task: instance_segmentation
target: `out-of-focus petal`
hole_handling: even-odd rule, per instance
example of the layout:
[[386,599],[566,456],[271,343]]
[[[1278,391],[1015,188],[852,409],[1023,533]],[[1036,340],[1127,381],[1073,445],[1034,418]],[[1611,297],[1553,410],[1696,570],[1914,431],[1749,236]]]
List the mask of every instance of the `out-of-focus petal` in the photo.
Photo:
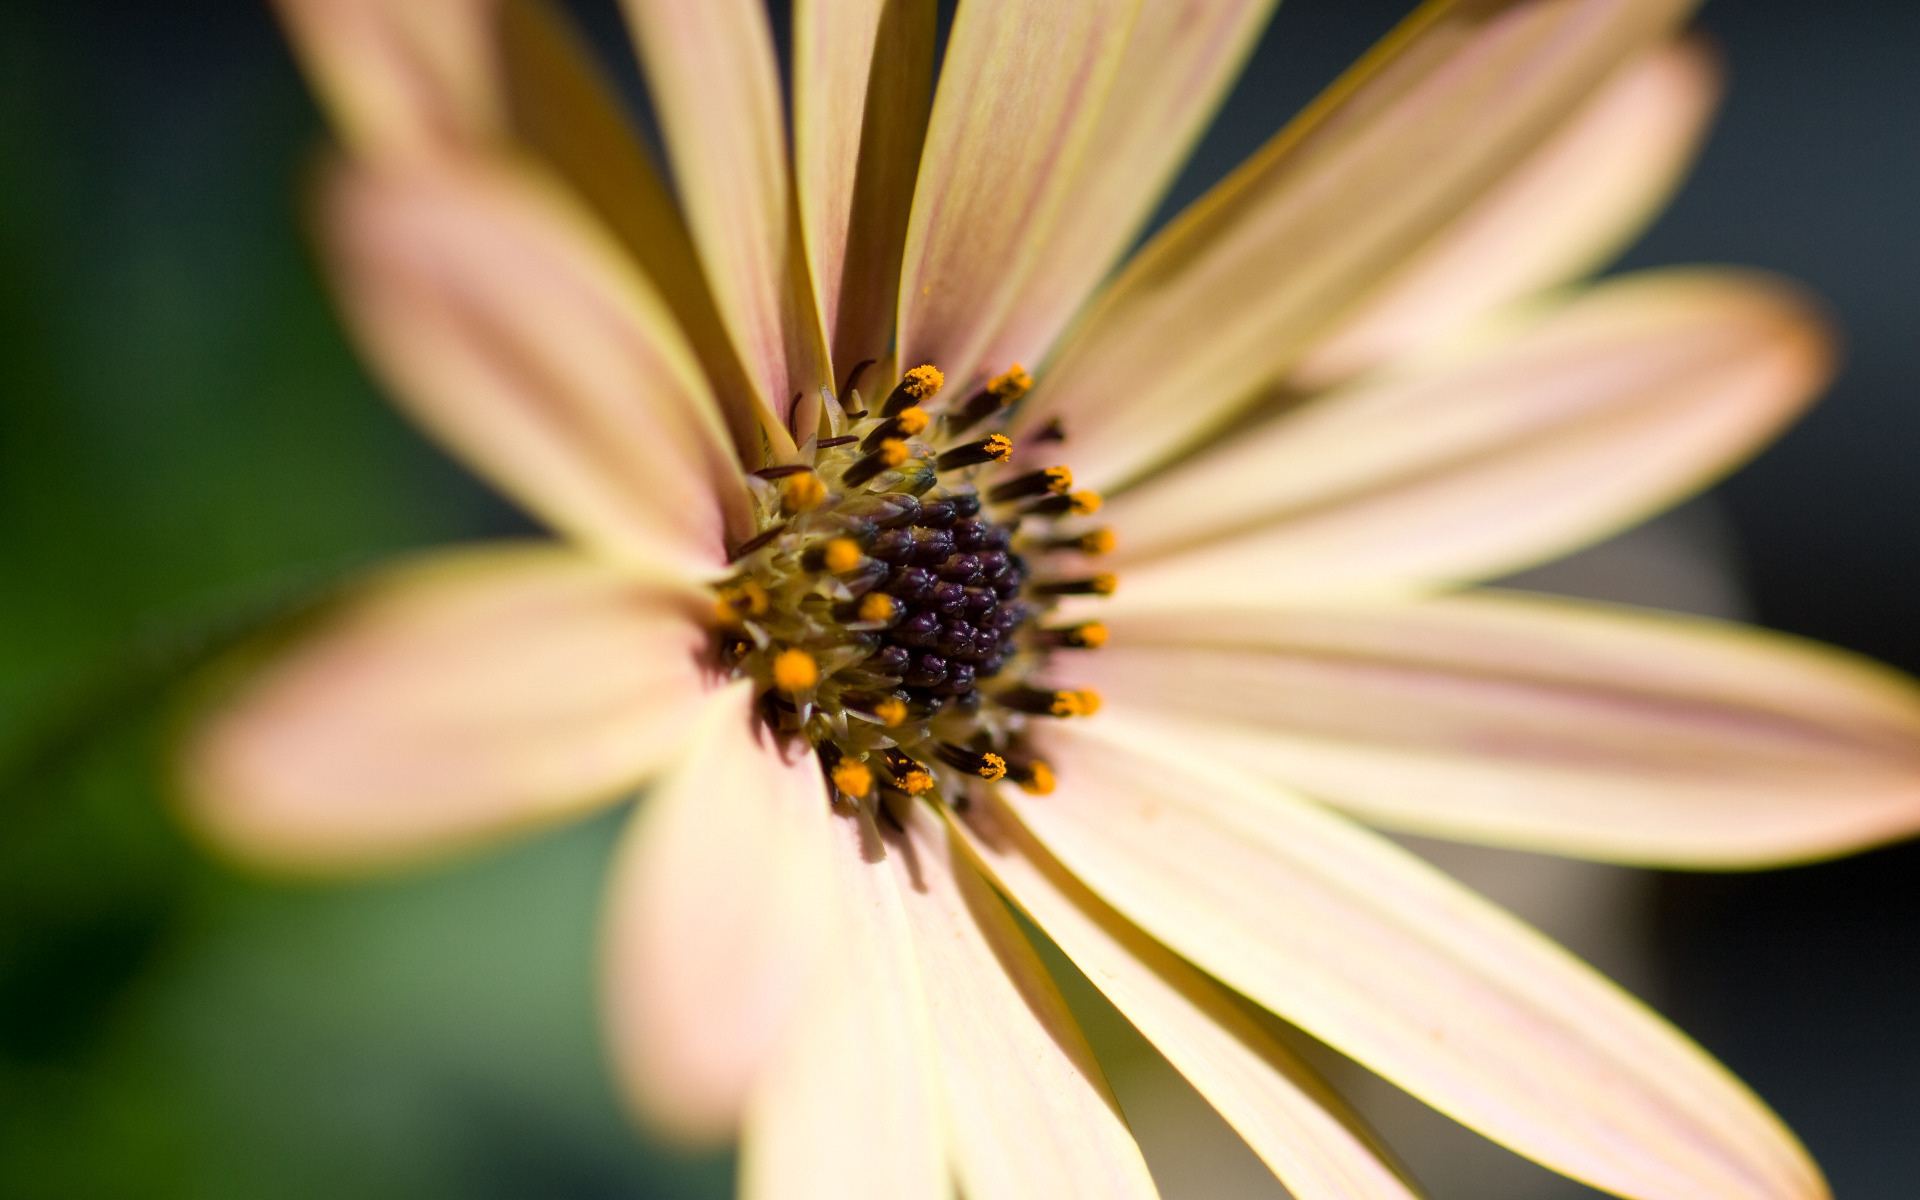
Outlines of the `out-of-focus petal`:
[[1563,1173],[1636,1200],[1810,1200],[1827,1195],[1814,1166],[1775,1116],[1697,1046],[1559,948],[1417,859],[1326,810],[1240,774],[1105,713],[1091,723],[1046,730],[1041,748],[1055,767],[1059,787],[1045,797],[1006,796],[1020,818],[1076,876],[1141,927],[1202,969],[1476,1130]]
[[1274,8],[1276,0],[1200,0],[1190,3],[1147,3],[1142,6],[1119,70],[1120,83],[1109,90],[1089,146],[1080,159],[1055,232],[1039,249],[1039,258],[982,360],[993,371],[1012,363],[1037,364],[1103,277],[1134,240],[1233,83]]
[[1132,262],[1067,341],[1015,420],[1016,436],[1056,419],[1063,425],[1076,477],[1098,490],[1110,490],[1214,431],[1308,352],[1331,324],[1391,278],[1402,262],[1497,184],[1625,62],[1662,39],[1691,6],[1691,0],[1431,0],[1266,147],[1158,236]]
[[1157,1196],[1146,1167],[1078,1026],[1035,953],[994,891],[954,844],[940,819],[916,805],[907,817],[905,834],[887,840],[888,858],[913,936],[942,1068],[946,1119],[961,1189],[970,1196],[1012,1200],[1122,1200]]
[[1087,0],[1065,5],[1046,0],[969,0],[957,12],[943,63],[913,201],[900,288],[899,347],[901,364],[933,363],[945,372],[957,394],[974,382],[980,357],[1052,237],[1125,51],[1142,0]]
[[1075,681],[1098,688],[1112,708],[1150,719],[1195,753],[1231,760],[1376,822],[1415,832],[1559,853],[1660,865],[1754,867],[1848,851],[1920,830],[1920,689],[1903,676],[1838,650],[1736,625],[1511,593],[1484,592],[1409,603],[1112,617],[1109,648],[1073,663]]
[[819,305],[834,363],[842,373],[861,360],[886,358],[891,342],[907,221],[928,117],[932,82],[936,14],[934,0],[799,0],[794,7],[794,145],[797,193]]
[[713,1143],[735,1132],[753,1087],[800,1016],[823,962],[832,962],[838,930],[827,920],[833,906],[830,808],[818,762],[809,750],[788,762],[756,726],[749,682],[732,685],[706,712],[687,756],[642,804],[614,863],[605,945],[605,1008],[615,1061],[628,1098],[653,1127],[691,1144]]
[[300,870],[351,869],[459,847],[570,816],[629,791],[678,754],[706,688],[698,660],[707,636],[689,615],[699,605],[685,591],[642,582],[557,547],[532,544],[440,553],[387,570],[326,609],[300,642],[238,685],[184,749],[180,765],[191,818],[223,846],[247,860]]
[[554,525],[619,557],[699,575],[724,567],[727,541],[752,534],[746,487],[710,392],[684,338],[654,290],[589,216],[537,176],[478,163],[399,168],[341,167],[329,179],[323,215],[335,273],[351,325],[368,355],[412,413],[504,489]]
[[1596,269],[1628,243],[1661,208],[1692,159],[1722,89],[1719,63],[1701,43],[1687,38],[1662,47],[1629,64],[1546,144],[1404,267],[1399,278],[1316,349],[1289,376],[1295,389],[1315,389],[1458,333],[1491,311]]
[[750,378],[776,414],[794,428],[795,396],[800,397],[799,441],[813,433],[805,414],[818,413],[818,388],[830,383],[824,342],[791,191],[779,76],[766,12],[762,0],[622,0],[642,58],[687,223],[723,318]]
[[1125,584],[1116,603],[1135,607],[1376,593],[1492,576],[1548,559],[1637,522],[1705,485],[1762,445],[1826,383],[1834,360],[1825,327],[1798,293],[1766,278],[1732,271],[1681,270],[1625,277],[1521,323],[1498,338],[1388,380],[1365,383],[1264,423],[1111,501],[1102,515],[1119,539],[1113,562]]
[[938,1200],[953,1194],[942,1138],[938,1059],[905,914],[871,816],[842,814],[834,820],[833,864],[837,887],[829,920],[839,932],[837,957],[821,973],[818,989],[791,1041],[753,1097],[743,1141],[741,1194],[749,1200]]
[[956,827],[983,868],[1232,1125],[1298,1200],[1413,1200],[1418,1190],[1382,1158],[1381,1148],[1321,1078],[1246,1014],[1223,989],[1136,928],[1076,880],[995,800],[973,807]]

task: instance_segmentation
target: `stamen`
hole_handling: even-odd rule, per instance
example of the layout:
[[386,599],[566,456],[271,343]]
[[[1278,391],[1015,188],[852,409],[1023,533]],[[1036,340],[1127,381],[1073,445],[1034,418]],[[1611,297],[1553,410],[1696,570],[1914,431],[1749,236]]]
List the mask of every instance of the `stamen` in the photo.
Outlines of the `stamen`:
[[1030,435],[1030,440],[1036,442],[1063,442],[1067,440],[1067,435],[1060,420],[1056,417],[1048,420],[1042,428]]
[[[860,440],[856,435],[844,435],[820,440],[816,445],[820,449],[828,449],[852,444]],[[863,411],[859,416],[865,416]]]
[[867,595],[859,601],[856,615],[861,622],[878,624],[892,620],[898,609],[893,598],[885,593],[875,592]]
[[855,570],[865,557],[858,542],[846,537],[837,537],[828,541],[820,552],[820,565],[832,574],[843,574]]
[[1092,715],[1101,705],[1100,697],[1094,692],[1066,690],[1052,691],[1032,688],[1022,685],[996,694],[993,699],[1004,707],[1033,714],[1063,718]]
[[948,416],[948,433],[956,435],[962,433],[1021,398],[1032,386],[1032,379],[1020,364],[1016,363],[1006,372],[990,380],[986,386]]
[[902,440],[891,438],[882,441],[878,447],[848,467],[842,475],[843,486],[857,487],[866,483],[884,471],[899,467],[906,462],[910,454],[907,444]]
[[724,585],[719,589],[721,602],[738,615],[762,617],[770,611],[771,599],[766,589],[756,579],[748,578],[734,584]]
[[1031,584],[1029,589],[1037,595],[1096,595],[1105,596],[1112,595],[1117,587],[1117,577],[1111,574],[1101,573],[1088,578]]
[[1041,542],[1042,547],[1051,550],[1071,551],[1090,556],[1097,556],[1110,553],[1117,543],[1113,532],[1106,528],[1099,528],[1078,535],[1053,538]]
[[993,487],[988,494],[989,500],[997,503],[1046,494],[1065,494],[1072,488],[1072,475],[1070,470],[1062,465],[1031,472]]
[[769,544],[786,532],[788,527],[786,522],[764,531],[737,547],[728,558],[730,562],[738,561]]
[[847,795],[854,797],[863,797],[871,791],[874,781],[873,773],[865,763],[849,758],[841,761],[831,769],[831,778],[836,788]]
[[1055,791],[1055,778],[1048,764],[1039,760],[1010,762],[1008,769],[1008,777],[1025,792],[1035,795],[1046,795]]
[[762,468],[753,472],[756,477],[770,481],[809,472],[813,469],[805,464],[793,463]]
[[[839,395],[844,396],[851,395],[866,370],[875,364],[875,359],[869,358],[857,362],[850,370],[843,383]],[[850,411],[847,416],[855,416]]]
[[1098,511],[1102,504],[1102,497],[1088,490],[1067,495],[1050,495],[1034,501],[1022,509],[1024,515],[1055,517],[1067,515],[1089,515]]
[[888,438],[912,438],[926,429],[930,419],[925,410],[917,407],[908,407],[885,421],[868,434],[861,444],[862,451],[872,451]]
[[930,772],[916,760],[896,749],[888,749],[882,754],[888,770],[896,786],[910,795],[920,795],[931,789],[934,781]]
[[1007,772],[1006,760],[991,752],[980,753],[969,750],[949,742],[939,742],[936,747],[936,753],[947,764],[991,782],[1004,778]]
[[1012,457],[1013,447],[1011,440],[1000,434],[993,434],[981,440],[956,447],[941,454],[936,461],[937,470],[945,471],[992,462],[1005,463]]
[[905,723],[910,715],[908,707],[905,703],[896,697],[889,696],[881,699],[873,707],[872,712],[887,726],[896,727]]
[[892,417],[909,407],[922,404],[936,396],[944,385],[944,375],[935,367],[927,363],[909,370],[889,395],[880,410],[881,417]]
[[1039,630],[1035,638],[1041,645],[1060,648],[1087,649],[1098,649],[1108,641],[1108,631],[1102,623],[1090,622],[1081,625],[1065,628]]
[[783,488],[782,505],[784,511],[790,514],[796,514],[814,509],[824,502],[827,492],[824,484],[816,475],[808,471],[788,476]]
[[816,685],[819,680],[818,664],[811,654],[797,648],[790,648],[780,652],[772,661],[772,674],[775,685],[781,690],[790,694],[804,691]]

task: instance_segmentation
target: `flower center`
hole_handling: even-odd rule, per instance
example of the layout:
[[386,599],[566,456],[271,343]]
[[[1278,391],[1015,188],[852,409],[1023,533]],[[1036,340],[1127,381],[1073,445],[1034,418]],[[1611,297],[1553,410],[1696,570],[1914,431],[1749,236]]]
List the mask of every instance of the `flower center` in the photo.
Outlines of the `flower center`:
[[930,791],[961,805],[978,782],[1008,778],[1033,793],[1052,790],[1053,774],[1026,744],[1030,720],[1090,715],[1100,704],[1095,693],[1034,684],[1055,651],[1096,649],[1107,636],[1099,624],[1058,625],[1047,622],[1060,596],[1111,594],[1113,576],[1087,571],[1087,560],[1112,548],[1108,530],[1069,528],[1101,505],[1097,494],[1075,491],[1065,466],[1017,473],[1009,468],[1014,443],[998,432],[985,432],[1032,384],[1017,364],[959,405],[934,405],[945,380],[931,365],[911,369],[878,407],[868,411],[855,388],[857,368],[831,418],[833,435],[811,446],[813,462],[763,469],[753,481],[759,532],[732,554],[737,573],[717,586],[716,654],[722,670],[757,684],[761,719],[782,741],[807,740],[840,795],[895,803]]

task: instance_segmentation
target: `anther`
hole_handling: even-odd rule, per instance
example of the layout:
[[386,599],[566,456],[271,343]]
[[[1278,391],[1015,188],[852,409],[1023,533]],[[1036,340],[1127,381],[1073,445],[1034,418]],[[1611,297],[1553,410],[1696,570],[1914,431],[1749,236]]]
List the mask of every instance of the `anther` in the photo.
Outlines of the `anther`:
[[1004,778],[1007,772],[1006,760],[991,752],[975,752],[948,742],[938,742],[936,746],[936,754],[947,764],[992,783]]
[[866,763],[850,758],[842,760],[831,769],[831,777],[835,787],[840,791],[852,797],[863,797],[871,791],[874,781],[873,773]]
[[1105,596],[1112,595],[1118,586],[1117,576],[1103,573],[1086,578],[1030,584],[1028,589],[1038,595],[1098,595]]
[[893,696],[887,696],[874,703],[872,710],[874,715],[880,719],[883,724],[889,727],[898,727],[908,720],[910,713],[905,702]]
[[766,530],[736,547],[729,557],[730,562],[738,561],[773,542],[787,530],[787,524],[783,523]]
[[858,620],[865,623],[883,623],[892,620],[898,610],[898,606],[892,597],[886,593],[874,592],[863,597],[858,603],[856,613]]
[[791,476],[810,472],[812,468],[804,464],[798,463],[792,463],[762,468],[753,472],[756,477],[771,481]]
[[986,386],[948,416],[947,430],[952,434],[961,433],[1008,406],[1026,394],[1033,382],[1030,376],[1017,362],[1006,372],[990,380]]
[[[820,440],[816,445],[818,449],[829,449],[852,444],[860,440],[856,435],[843,435]],[[864,416],[866,414],[862,413],[858,415]]]
[[1040,630],[1036,632],[1036,640],[1042,645],[1055,648],[1098,649],[1106,643],[1109,635],[1105,626],[1097,622],[1091,622],[1072,627]]
[[1025,792],[1035,795],[1047,795],[1055,790],[1055,778],[1048,764],[1039,760],[1011,762],[1008,767],[1008,777]]
[[808,511],[819,506],[826,498],[826,489],[818,476],[809,471],[788,476],[783,486],[782,507],[786,513],[795,514]]
[[861,450],[870,452],[878,448],[882,442],[889,438],[907,439],[916,436],[926,429],[930,419],[925,410],[917,407],[909,407],[884,421],[866,436],[861,443]]
[[936,396],[944,385],[944,375],[935,367],[929,364],[913,368],[907,372],[882,404],[880,411],[881,417],[893,417],[909,407],[920,405]]
[[1098,511],[1102,504],[1102,499],[1096,492],[1082,491],[1064,495],[1048,495],[1032,502],[1020,510],[1026,515],[1054,517],[1068,515],[1089,515]]
[[724,585],[719,589],[720,603],[738,616],[762,617],[770,611],[771,599],[764,586],[754,579],[746,578],[737,583]]
[[[853,366],[844,380],[839,394],[844,397],[852,393],[867,369],[874,365],[876,359],[868,358],[858,362]],[[856,415],[850,411],[846,414],[851,417]]]
[[953,448],[940,455],[936,462],[937,470],[946,471],[990,462],[1005,463],[1012,457],[1013,443],[1003,435],[993,434],[983,439]]
[[1089,691],[1060,690],[1054,691],[1033,688],[1021,685],[996,694],[993,699],[1004,707],[1036,715],[1064,718],[1092,715],[1100,706],[1100,699],[1097,694]]
[[773,680],[777,688],[790,694],[804,691],[816,685],[819,679],[818,664],[811,654],[798,648],[789,648],[776,655],[771,663]]
[[896,749],[886,749],[883,754],[887,769],[895,785],[910,795],[920,795],[931,789],[934,782],[932,775],[923,765],[903,752]]
[[863,485],[884,471],[899,467],[908,460],[910,452],[906,443],[896,438],[890,438],[882,441],[878,447],[849,466],[842,475],[842,486],[855,487]]
[[1109,553],[1115,548],[1116,540],[1111,529],[1099,528],[1078,535],[1058,537],[1045,540],[1040,545],[1049,550],[1071,551],[1090,556],[1097,556]]
[[1030,472],[995,486],[988,491],[988,500],[999,503],[1035,496],[1051,494],[1058,495],[1067,493],[1072,488],[1072,475],[1070,470],[1063,465]]

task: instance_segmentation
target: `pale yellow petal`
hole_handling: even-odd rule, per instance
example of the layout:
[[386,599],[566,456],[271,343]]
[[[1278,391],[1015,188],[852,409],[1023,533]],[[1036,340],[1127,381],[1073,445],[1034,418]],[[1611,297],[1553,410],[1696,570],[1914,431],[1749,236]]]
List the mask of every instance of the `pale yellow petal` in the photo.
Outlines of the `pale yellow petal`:
[[1635,237],[1664,204],[1692,160],[1721,91],[1719,63],[1701,43],[1687,38],[1664,46],[1629,64],[1510,176],[1404,266],[1392,284],[1294,368],[1289,383],[1300,389],[1318,388],[1418,348],[1437,344],[1502,306],[1584,274],[1602,265]]
[[1091,293],[1136,238],[1237,76],[1272,12],[1277,0],[1197,0],[1187,3],[1142,4],[1119,70],[1119,81],[1109,90],[1088,148],[1080,158],[1055,233],[1040,246],[1037,260],[982,360],[994,372],[1012,363],[1037,364]]
[[794,144],[797,193],[817,295],[834,364],[842,374],[860,361],[885,358],[890,347],[906,228],[930,106],[936,15],[934,0],[800,0],[794,6]]
[[1109,618],[1109,648],[1074,662],[1073,681],[1100,690],[1111,708],[1152,720],[1193,753],[1230,760],[1381,824],[1415,832],[1559,853],[1668,866],[1751,867],[1837,854],[1920,831],[1920,688],[1902,675],[1834,649],[1736,625],[1514,593],[1483,592],[1418,602]]
[[1236,1129],[1297,1200],[1411,1200],[1419,1192],[1387,1161],[1373,1138],[1315,1072],[1251,1019],[1225,990],[1133,926],[1064,870],[996,800],[974,805],[956,826],[976,861]]
[[[761,0],[622,0],[639,49],[685,215],[724,322],[753,384],[775,413],[791,424],[796,395],[804,412],[818,412],[818,389],[829,382],[823,335],[814,302],[791,189],[779,76],[766,12]],[[801,427],[797,441],[814,432]]]
[[908,229],[900,298],[899,347],[901,364],[933,363],[945,372],[956,396],[977,382],[980,357],[1057,227],[1075,172],[1092,139],[1104,102],[1115,81],[1142,0],[1085,0],[1067,5],[1044,0],[969,0],[956,14],[939,80]]
[[373,363],[413,415],[538,516],[618,557],[709,575],[725,566],[727,543],[752,534],[745,484],[710,391],[673,319],[654,290],[588,215],[537,175],[475,161],[457,166],[337,169],[328,181],[323,216],[335,277],[352,328]]
[[950,839],[938,817],[917,806],[907,815],[905,834],[887,839],[888,858],[906,912],[937,1041],[950,1142],[963,1193],[1000,1200],[1120,1200],[1155,1197],[1152,1180],[1085,1040],[1039,959],[996,894]]
[[1395,590],[1496,575],[1551,558],[1642,520],[1713,480],[1766,442],[1819,391],[1831,374],[1833,354],[1824,326],[1797,292],[1763,277],[1729,271],[1679,270],[1624,277],[1520,323],[1486,345],[1467,348],[1395,378],[1365,382],[1262,424],[1113,500],[1101,514],[1119,538],[1112,566],[1124,576],[1118,602],[1127,606],[1235,602],[1248,596],[1310,598]]
[[706,688],[700,664],[707,636],[691,617],[699,605],[682,591],[638,581],[557,546],[530,544],[441,552],[383,571],[322,611],[296,642],[236,682],[182,748],[179,766],[188,813],[219,845],[247,861],[297,870],[352,869],[462,847],[570,816],[629,791],[679,753]]
[[1563,1173],[1636,1200],[1813,1200],[1826,1194],[1815,1168],[1779,1121],[1717,1063],[1670,1026],[1550,942],[1417,859],[1317,806],[1250,778],[1104,713],[1092,721],[1046,731],[1043,746],[1060,784],[1046,797],[1007,796],[1020,818],[1074,874],[1129,918],[1197,966],[1469,1126]]
[[832,855],[837,887],[828,919],[839,932],[838,957],[828,963],[793,1039],[760,1085],[749,1109],[742,1150],[741,1194],[749,1200],[942,1200],[953,1192],[942,1136],[938,1062],[905,914],[871,817],[848,812],[835,816]]
[[809,749],[786,753],[769,743],[753,712],[751,684],[733,684],[703,716],[688,755],[642,804],[614,863],[605,942],[605,1011],[615,1060],[626,1095],[651,1127],[690,1144],[714,1143],[734,1133],[752,1089],[800,1014],[823,961],[832,961],[838,930],[827,920],[832,908],[830,806],[818,763]]
[[1060,420],[1076,477],[1097,490],[1110,490],[1215,430],[1301,359],[1340,316],[1389,279],[1399,264],[1492,188],[1625,62],[1662,40],[1691,5],[1690,0],[1431,0],[1269,145],[1154,239],[1133,261],[1070,337],[1016,419],[1016,434]]

